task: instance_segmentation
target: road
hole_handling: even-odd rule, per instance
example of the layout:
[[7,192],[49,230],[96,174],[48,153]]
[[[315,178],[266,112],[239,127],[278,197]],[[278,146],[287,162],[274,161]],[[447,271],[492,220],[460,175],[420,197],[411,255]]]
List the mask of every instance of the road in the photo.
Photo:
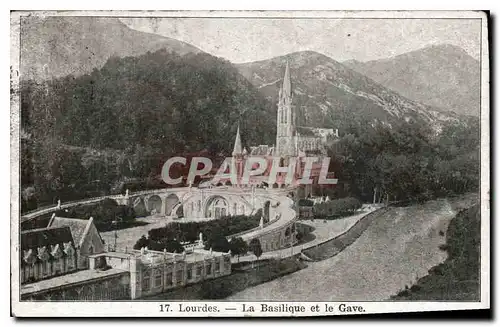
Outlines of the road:
[[[297,222],[309,226],[315,229],[310,233],[315,237],[311,241],[293,246],[293,248],[287,248],[263,253],[259,259],[276,258],[283,258],[291,256],[300,252],[303,250],[313,247],[328,240],[332,239],[346,232],[362,218],[376,209],[376,207],[364,207],[360,212],[352,216],[340,219],[332,220],[315,219],[314,221],[306,220],[300,220]],[[249,254],[238,258],[233,256],[232,260],[234,263],[239,262],[252,261],[256,260],[255,255]]]

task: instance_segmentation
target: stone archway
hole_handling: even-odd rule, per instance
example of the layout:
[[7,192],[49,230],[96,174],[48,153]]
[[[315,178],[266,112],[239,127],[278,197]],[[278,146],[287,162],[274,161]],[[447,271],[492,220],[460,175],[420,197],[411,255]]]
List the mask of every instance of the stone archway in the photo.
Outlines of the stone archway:
[[168,215],[174,214],[172,211],[179,202],[180,204],[180,200],[179,197],[175,194],[171,193],[173,194],[169,194],[165,199],[165,215],[170,216]]
[[229,206],[229,201],[225,198],[221,196],[214,196],[207,201],[205,208],[205,217],[210,218],[219,218],[230,215]]
[[158,214],[162,213],[162,200],[160,196],[156,195],[153,195],[147,198],[147,208],[150,213],[154,213]]

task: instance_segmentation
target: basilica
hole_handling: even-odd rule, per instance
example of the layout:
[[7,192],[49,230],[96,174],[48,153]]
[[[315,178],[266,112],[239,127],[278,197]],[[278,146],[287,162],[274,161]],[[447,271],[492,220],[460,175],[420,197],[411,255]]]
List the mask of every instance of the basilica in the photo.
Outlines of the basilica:
[[[236,134],[232,156],[232,164],[236,172],[236,179],[222,178],[212,179],[201,184],[214,186],[229,185],[243,187],[255,186],[260,187],[278,188],[299,186],[297,196],[302,197],[308,197],[320,192],[314,191],[324,187],[317,182],[320,175],[322,159],[327,156],[326,144],[335,145],[338,140],[338,130],[331,129],[297,126],[296,121],[297,116],[293,102],[293,96],[289,65],[287,61],[282,87],[280,87],[277,114],[277,132],[275,145],[265,145],[251,146],[249,151],[243,147],[239,127]],[[304,173],[305,164],[299,160],[292,179],[287,178],[287,173],[278,173],[274,183],[269,183],[269,179],[276,157],[280,159],[279,166],[288,166],[290,158],[301,159],[305,157],[315,157],[319,160],[313,164],[311,172],[312,185],[299,185],[298,181]],[[266,159],[267,167],[260,176],[252,176],[246,181],[242,178],[248,157],[260,157]],[[328,173],[328,177],[334,177],[334,173]]]
[[289,64],[287,61],[282,85],[279,91],[277,117],[277,127],[276,142],[274,146],[262,145],[251,147],[250,155],[267,155],[283,157],[308,156],[308,155],[317,156],[326,156],[326,151],[325,144],[330,140],[334,140],[338,138],[338,129],[332,129],[297,126],[296,121],[297,113],[293,101],[292,85],[291,81]]

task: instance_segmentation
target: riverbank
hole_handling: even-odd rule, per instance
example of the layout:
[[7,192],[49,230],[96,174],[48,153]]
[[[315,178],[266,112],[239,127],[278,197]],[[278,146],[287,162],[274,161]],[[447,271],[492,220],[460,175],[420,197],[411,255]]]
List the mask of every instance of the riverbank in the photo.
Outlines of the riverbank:
[[447,252],[448,258],[442,263],[431,268],[428,275],[421,278],[412,286],[403,290],[396,295],[391,297],[391,300],[402,301],[435,300],[458,301],[480,301],[480,243],[481,237],[480,228],[481,224],[480,209],[480,205],[476,205],[470,208],[462,210],[453,218],[448,227],[446,234],[446,244],[440,247],[442,250]]
[[423,204],[391,208],[372,221],[359,238],[335,256],[320,261],[307,263],[308,267],[278,279],[248,288],[226,298],[235,301],[381,301],[386,300],[427,273],[430,268],[446,260],[446,253],[438,248],[447,241],[444,234],[452,218],[461,210],[477,203],[477,193],[463,196],[430,201]]

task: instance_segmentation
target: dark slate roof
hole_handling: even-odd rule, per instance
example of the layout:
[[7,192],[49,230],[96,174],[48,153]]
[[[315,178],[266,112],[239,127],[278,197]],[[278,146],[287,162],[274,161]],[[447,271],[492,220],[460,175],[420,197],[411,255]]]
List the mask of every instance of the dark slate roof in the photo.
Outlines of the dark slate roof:
[[45,228],[22,231],[21,234],[21,250],[37,249],[39,247],[60,244],[64,243],[73,242],[72,234],[70,228],[66,226],[67,227]]
[[296,130],[300,135],[304,136],[315,137],[317,136],[315,132],[314,133],[314,129],[309,127],[298,126],[297,125]]
[[76,245],[80,244],[80,242],[84,234],[86,228],[90,220],[82,219],[69,218],[57,217],[53,217],[50,221],[48,227],[69,227],[73,236],[75,244]]

